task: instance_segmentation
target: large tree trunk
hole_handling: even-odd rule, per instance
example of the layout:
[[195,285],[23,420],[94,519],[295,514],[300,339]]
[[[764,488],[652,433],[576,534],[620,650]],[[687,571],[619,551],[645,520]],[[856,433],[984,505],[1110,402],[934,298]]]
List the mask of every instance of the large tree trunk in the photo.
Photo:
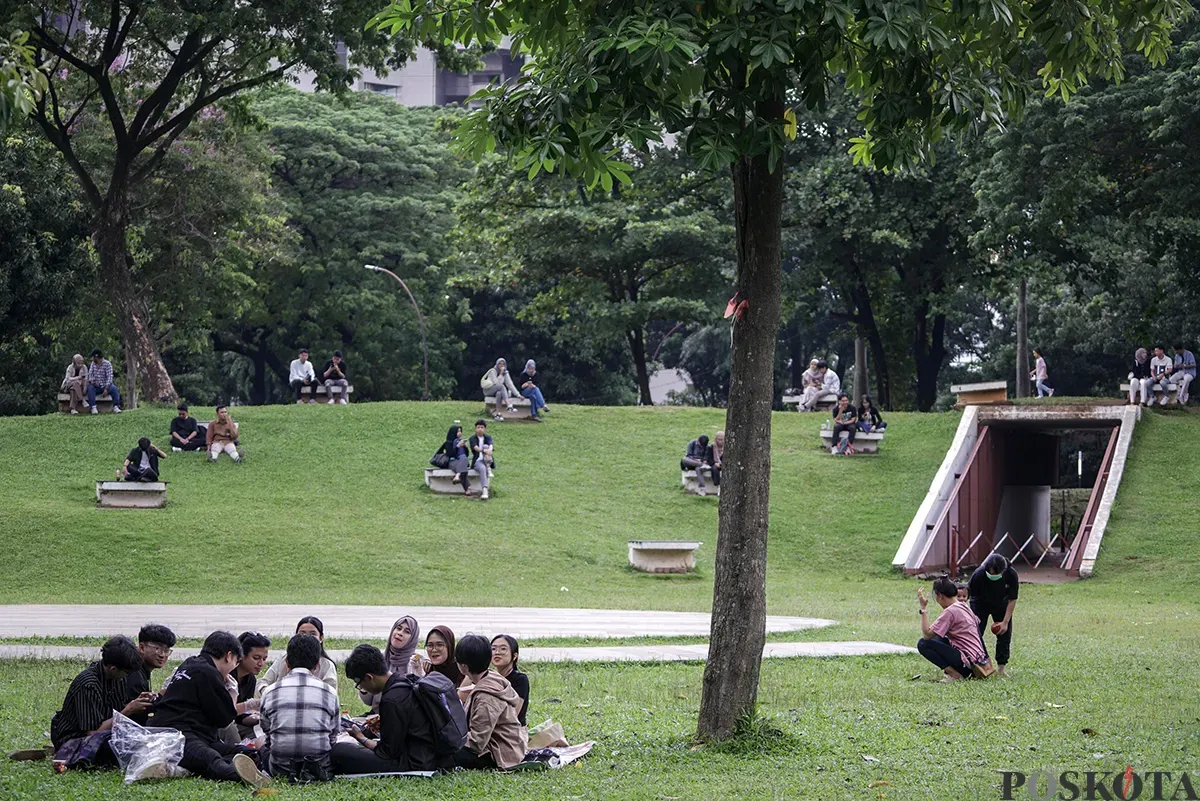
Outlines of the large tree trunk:
[[176,390],[162,360],[157,344],[150,328],[148,308],[133,285],[133,278],[128,262],[125,200],[116,189],[110,189],[109,197],[98,213],[93,236],[99,259],[104,288],[114,307],[121,329],[124,347],[139,369],[139,381],[144,399],[150,402],[175,402],[177,398]]
[[914,330],[914,343],[913,352],[917,376],[917,407],[919,411],[926,412],[932,410],[937,398],[937,382],[940,370],[946,358],[945,339],[946,315],[939,313],[935,314],[932,329],[928,326],[928,313],[926,304],[921,303],[917,309]]
[[1017,398],[1027,398],[1031,395],[1029,369],[1027,290],[1027,279],[1022,276],[1019,287],[1017,314],[1016,373],[1015,394]]
[[653,406],[653,400],[651,396],[645,345],[644,332],[640,326],[627,332],[627,337],[634,363],[639,395],[639,404],[645,406]]
[[856,406],[860,403],[862,396],[869,394],[867,372],[867,349],[865,340],[861,336],[855,338],[855,351],[853,381],[853,391],[852,404]]
[[[765,635],[766,597],[765,575],[769,517],[771,410],[773,398],[774,361],[782,298],[781,213],[784,197],[783,164],[771,174],[766,155],[737,161],[733,167],[737,246],[737,293],[748,303],[743,318],[734,322],[732,373],[728,404],[709,654],[705,669],[697,735],[706,742],[728,738],[755,709]],[[766,116],[782,116],[783,105],[781,101],[759,111]]]
[[[856,307],[855,319],[859,327],[865,334],[870,345],[877,385],[876,394],[873,400],[874,405],[885,410],[890,410],[892,406],[890,375],[884,345],[874,313],[870,294],[865,285],[860,282],[850,288],[850,295]],[[864,389],[861,393],[856,389],[856,393],[860,395],[866,393],[864,382]]]

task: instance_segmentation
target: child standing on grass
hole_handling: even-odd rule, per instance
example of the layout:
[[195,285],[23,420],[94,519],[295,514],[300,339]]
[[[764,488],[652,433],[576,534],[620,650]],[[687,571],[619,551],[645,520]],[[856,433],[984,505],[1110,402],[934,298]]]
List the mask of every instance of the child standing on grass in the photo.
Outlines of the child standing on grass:
[[1041,398],[1054,395],[1054,390],[1047,385],[1048,377],[1048,370],[1046,362],[1040,349],[1034,349],[1033,353],[1036,359],[1034,370],[1030,374],[1035,380],[1038,393],[1038,398]]

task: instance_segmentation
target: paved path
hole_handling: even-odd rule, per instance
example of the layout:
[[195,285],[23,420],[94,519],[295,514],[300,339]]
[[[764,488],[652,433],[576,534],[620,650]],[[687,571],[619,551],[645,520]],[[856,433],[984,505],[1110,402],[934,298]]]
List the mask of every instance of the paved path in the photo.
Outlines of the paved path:
[[[534,662],[670,662],[703,661],[707,658],[708,645],[677,645],[671,646],[563,647],[530,647],[521,649],[521,663]],[[858,641],[839,642],[801,642],[767,643],[763,656],[768,658],[853,656],[916,653],[914,648],[886,643]],[[72,646],[0,645],[0,659],[20,659],[75,660],[94,659],[99,654],[96,647]],[[182,660],[199,652],[197,648],[175,648],[171,658]],[[335,662],[343,663],[351,651],[335,649],[329,652]],[[271,660],[284,656],[283,650],[271,650]]]
[[[270,635],[292,634],[300,617],[313,614],[322,620],[327,638],[385,638],[396,618],[406,614],[416,617],[424,632],[434,625],[447,625],[459,635],[473,632],[490,634],[507,633],[522,639],[568,637],[625,638],[645,636],[709,636],[710,614],[652,611],[570,609],[284,605],[268,606],[100,605],[0,605],[0,637],[63,636],[108,636],[115,633],[134,635],[144,623],[155,622],[167,625],[180,637],[204,637],[216,628],[235,632],[254,630]],[[765,626],[772,634],[833,626],[835,621],[825,619],[769,616]]]

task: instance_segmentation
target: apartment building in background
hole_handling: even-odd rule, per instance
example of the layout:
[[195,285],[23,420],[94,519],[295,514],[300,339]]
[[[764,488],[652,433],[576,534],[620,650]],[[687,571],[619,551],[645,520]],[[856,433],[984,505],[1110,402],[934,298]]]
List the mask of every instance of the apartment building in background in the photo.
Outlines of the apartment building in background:
[[[414,58],[401,69],[381,75],[372,70],[364,68],[360,77],[351,87],[354,91],[370,92],[388,97],[406,106],[440,106],[464,103],[470,96],[494,80],[504,81],[517,77],[524,60],[521,56],[513,57],[506,45],[483,56],[484,68],[464,75],[439,68],[434,52],[420,48]],[[311,93],[315,88],[312,74],[302,73],[297,76],[297,88]],[[346,57],[345,45],[339,45],[339,54],[344,61]]]

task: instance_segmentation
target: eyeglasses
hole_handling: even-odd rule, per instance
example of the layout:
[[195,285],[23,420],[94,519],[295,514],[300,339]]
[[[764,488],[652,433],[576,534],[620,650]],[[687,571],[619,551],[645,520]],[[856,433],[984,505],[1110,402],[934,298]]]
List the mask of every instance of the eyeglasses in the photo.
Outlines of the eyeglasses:
[[146,643],[145,646],[148,650],[161,654],[169,656],[172,652],[173,648],[156,643]]

